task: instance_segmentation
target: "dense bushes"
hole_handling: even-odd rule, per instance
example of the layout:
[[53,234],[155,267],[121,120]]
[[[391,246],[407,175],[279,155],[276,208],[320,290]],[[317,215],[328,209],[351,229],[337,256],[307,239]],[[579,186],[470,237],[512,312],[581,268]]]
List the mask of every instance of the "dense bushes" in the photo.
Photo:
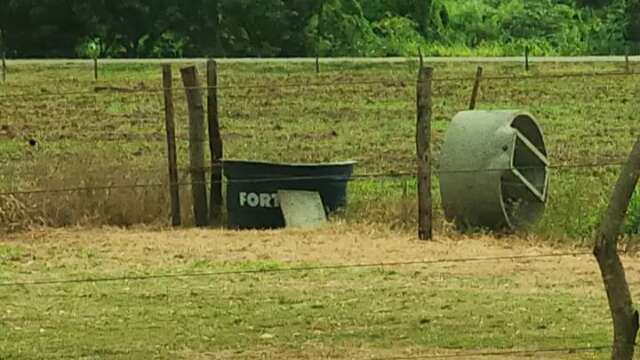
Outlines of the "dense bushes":
[[467,48],[488,55],[502,55],[521,54],[524,46],[529,46],[535,54],[544,55],[615,54],[622,54],[635,48],[640,37],[632,37],[628,20],[632,18],[627,1],[613,1],[609,6],[601,8],[579,7],[572,1],[546,0],[529,1],[513,0],[504,1],[488,0],[447,0],[446,5],[450,20],[440,43],[446,47]]
[[14,57],[95,56],[161,57],[213,55],[218,56],[310,56],[316,54],[324,56],[374,56],[415,55],[419,45],[429,55],[507,55],[520,54],[525,46],[531,47],[534,53],[541,55],[620,54],[629,51],[637,53],[640,49],[640,0],[308,0],[194,0],[189,2],[172,0],[0,0],[0,47]]

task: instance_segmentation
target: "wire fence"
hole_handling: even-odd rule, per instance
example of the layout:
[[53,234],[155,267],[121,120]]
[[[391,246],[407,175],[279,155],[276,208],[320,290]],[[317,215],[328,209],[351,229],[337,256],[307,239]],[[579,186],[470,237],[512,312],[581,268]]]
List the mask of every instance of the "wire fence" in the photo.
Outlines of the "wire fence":
[[[239,179],[226,179],[219,181],[209,181],[201,182],[197,181],[181,182],[172,185],[181,187],[190,187],[196,185],[227,184],[253,184],[268,183],[317,181],[346,182],[380,180],[396,179],[401,180],[414,179],[417,173],[401,172],[379,174],[358,174],[347,176],[326,175],[322,176],[282,176],[254,177]],[[0,196],[9,196],[43,194],[68,193],[91,191],[102,191],[122,189],[133,189],[160,188],[169,186],[169,182],[161,182],[157,183],[127,184],[116,184],[101,186],[87,186],[67,188],[0,192]],[[594,163],[553,165],[547,166],[525,166],[519,167],[516,169],[522,171],[531,170],[539,170],[545,168],[556,170],[579,169],[597,169],[617,167],[622,167],[626,163],[622,160]],[[513,167],[480,169],[440,170],[436,169],[433,175],[462,174],[501,173],[512,171]],[[196,171],[209,171],[216,168],[223,168],[223,165],[211,167],[199,168],[183,168],[182,171],[190,173]]]
[[[568,347],[547,348],[524,350],[482,351],[455,352],[438,354],[439,353],[417,355],[397,356],[386,356],[388,357],[377,356],[373,357],[364,355],[360,356],[355,355],[351,359],[360,360],[403,360],[436,359],[468,359],[494,357],[503,358],[561,355],[570,355],[594,353],[599,353],[611,350],[612,346],[602,345],[598,346]],[[43,353],[40,355],[46,358],[60,359],[92,357],[98,355],[102,358],[112,358],[137,355],[138,356],[148,356],[154,354],[155,349],[130,349],[132,350],[115,351],[95,353],[87,352],[70,355],[50,354]],[[246,359],[248,354],[238,354],[236,355],[222,355],[216,356],[216,359]],[[262,354],[253,354],[254,356],[249,358],[268,358],[269,354],[266,353]],[[153,329],[150,327],[138,328],[136,330],[144,330]],[[330,356],[322,356],[327,359],[335,358]]]
[[343,270],[365,268],[404,267],[405,266],[422,265],[472,263],[509,261],[562,258],[591,255],[591,252],[572,252],[564,253],[533,255],[483,257],[448,259],[443,259],[403,262],[376,263],[366,264],[352,264],[285,268],[212,272],[197,273],[165,274],[145,275],[104,278],[82,279],[78,278],[72,279],[42,281],[24,282],[0,283],[0,287],[29,286],[58,285],[86,283],[93,283],[127,281],[141,281],[163,279],[188,278],[211,278],[237,275],[270,274],[298,272],[310,272],[330,270]]
[[[375,158],[362,159],[365,152],[355,150],[358,144],[347,140],[358,125],[332,126],[332,118],[344,111],[349,117],[360,110],[369,117],[377,103],[399,88],[410,90],[405,94],[397,94],[392,99],[404,99],[403,106],[374,111],[376,120],[386,116],[400,116],[403,122],[414,115],[412,94],[420,82],[408,77],[395,75],[371,80],[343,77],[328,82],[321,77],[272,82],[244,79],[241,84],[226,83],[215,86],[186,87],[182,85],[172,88],[174,97],[184,100],[187,90],[217,91],[222,100],[226,96],[236,97],[244,102],[222,105],[223,128],[222,133],[225,143],[231,144],[229,153],[239,152],[251,158],[266,151],[272,159],[284,153],[297,155],[290,158],[298,162],[304,158],[323,158],[337,156],[338,152],[330,150],[335,139],[342,146],[349,144],[351,153],[365,169],[348,181],[372,181],[405,180],[416,175],[410,164],[412,141],[405,141],[396,151],[405,164],[398,166],[391,164],[375,164]],[[121,149],[129,153],[120,155],[112,162],[129,161],[133,164],[126,172],[152,175],[166,173],[159,164],[152,169],[141,165],[143,161],[161,164],[164,160],[162,156],[152,155],[162,151],[167,138],[164,128],[162,95],[169,89],[149,85],[142,81],[131,81],[125,84],[80,81],[78,86],[92,90],[57,91],[34,86],[19,93],[11,93],[12,83],[1,86],[0,103],[20,99],[30,102],[40,99],[54,98],[57,103],[45,106],[20,106],[10,114],[30,123],[21,129],[0,129],[0,139],[7,138],[26,140],[31,148],[17,163],[12,157],[6,161],[6,169],[19,169],[21,159],[26,164],[18,173],[24,176],[32,174],[23,168],[44,158],[63,163],[71,155],[81,159],[82,154],[57,150],[75,146],[90,155],[93,149],[85,150],[92,143],[101,146],[112,146],[115,155],[123,143],[139,149]],[[634,134],[640,132],[640,128],[632,125],[617,126],[625,121],[608,122],[585,118],[586,125],[574,129],[555,122],[542,124],[548,129],[547,140],[554,147],[547,169],[559,171],[586,170],[603,170],[621,166]],[[617,71],[531,73],[515,75],[490,75],[481,77],[482,87],[492,91],[481,100],[490,102],[495,90],[503,87],[502,81],[512,81],[524,84],[530,80],[542,80],[545,87],[548,80],[579,79],[616,79],[612,84],[606,83],[601,93],[613,99],[627,100],[627,94],[615,87],[640,75],[627,67],[626,71]],[[467,99],[456,94],[454,104],[447,104],[451,87],[466,89],[478,78],[462,76],[435,77],[432,81],[436,86],[434,98],[443,102],[446,116],[434,116],[432,145],[435,151],[435,176],[457,173],[480,173],[510,171],[502,168],[443,170],[438,169],[438,153],[444,141],[443,134],[451,113],[466,109]],[[168,181],[151,181],[130,183],[107,181],[103,184],[44,187],[35,179],[29,179],[30,187],[20,180],[0,186],[0,195],[9,196],[105,190],[163,188]],[[366,101],[343,107],[339,103],[304,105],[315,96],[314,89],[320,89],[333,101],[331,90],[340,90],[350,87],[355,98],[364,97]],[[182,151],[194,138],[188,135],[187,121],[179,121],[174,139]],[[292,126],[299,111],[312,113],[311,129]],[[57,120],[31,123],[26,119],[33,117],[45,120],[49,113],[63,110],[64,125]],[[262,132],[283,143],[284,150],[274,152],[275,145],[255,138]],[[292,93],[272,99],[253,92],[262,90],[266,94],[293,88]],[[177,170],[187,175],[197,171],[212,171],[213,167],[183,168]],[[177,102],[183,120],[186,112],[183,102]],[[184,181],[174,185],[184,187],[198,183]],[[248,179],[256,183],[274,181],[270,179]],[[151,108],[137,107],[140,102],[149,102]],[[257,107],[247,107],[245,101],[256,102]],[[254,124],[264,120],[270,124],[261,127]],[[277,180],[314,180],[295,177]],[[76,102],[75,97],[86,98],[87,102]],[[397,134],[389,142],[403,140]],[[247,151],[244,141],[256,149]],[[381,91],[385,92],[369,99],[369,95]],[[243,182],[232,178],[227,184]],[[117,112],[104,111],[112,106]],[[582,127],[585,131],[572,136]],[[393,134],[393,129],[389,128],[386,134]],[[122,99],[114,102],[102,99]],[[103,171],[104,167],[98,166],[96,171]],[[141,161],[130,161],[138,157]],[[287,119],[279,122],[274,119]]]
[[[373,80],[344,78],[328,81],[321,78],[272,82],[255,80],[211,86],[186,87],[181,84],[172,89],[180,115],[174,138],[182,154],[194,138],[188,134],[184,99],[188,90],[217,91],[221,101],[222,137],[231,154],[238,153],[247,158],[277,158],[284,154],[293,162],[314,162],[306,159],[325,159],[344,155],[332,150],[333,144],[347,149],[345,157],[356,159],[363,170],[347,180],[351,182],[386,182],[390,180],[406,181],[416,177],[412,166],[412,139],[393,134],[392,125],[384,132],[393,136],[387,143],[403,142],[398,147],[386,149],[378,142],[369,152],[394,150],[401,165],[387,162],[387,154],[382,163],[360,151],[356,141],[350,141],[357,124],[334,124],[336,116],[358,114],[358,121],[368,116],[378,119],[388,116],[400,118],[402,122],[413,124],[414,89],[421,84],[415,79],[397,75]],[[117,157],[102,164],[91,160],[96,172],[117,169],[119,162],[132,164],[121,168],[123,173],[166,177],[168,172],[162,169],[164,146],[168,136],[164,131],[162,94],[168,89],[133,81],[127,84],[92,82],[79,82],[80,86],[91,90],[58,91],[34,87],[21,93],[11,93],[11,82],[2,88],[9,93],[0,93],[0,104],[21,98],[28,103],[36,99],[54,99],[54,103],[44,106],[20,106],[10,113],[30,123],[22,129],[6,129],[4,137],[28,141],[27,154],[7,159],[5,169],[16,176],[16,180],[0,185],[0,196],[72,193],[129,189],[161,189],[169,185],[167,180],[112,180],[107,175],[102,183],[65,180],[65,186],[45,184],[36,175],[43,172],[63,177],[71,156],[82,162],[84,153],[92,158],[95,149],[110,148]],[[560,123],[543,121],[543,128],[548,130],[546,138],[553,148],[546,169],[561,172],[608,170],[623,165],[627,149],[638,128],[621,120],[609,123],[585,118],[585,127],[569,128]],[[471,173],[507,172],[507,168],[440,170],[438,154],[444,142],[444,131],[451,114],[467,108],[466,90],[477,79],[461,76],[433,78],[436,87],[434,95],[436,112],[433,119],[434,176]],[[639,75],[632,71],[534,73],[522,75],[491,75],[481,77],[482,87],[488,89],[481,101],[490,101],[503,86],[502,81],[526,82],[530,80],[561,80],[569,78],[582,79],[615,79],[610,90],[608,81],[602,92],[616,99],[628,99],[625,92],[620,93],[617,86]],[[353,92],[348,99],[366,99],[343,107],[331,97],[345,88]],[[211,172],[215,167],[179,167],[177,173],[188,176],[196,171]],[[47,164],[28,172],[28,167],[41,163],[45,158],[56,164],[57,172],[47,172]],[[402,99],[402,106],[375,106],[390,96],[396,101]],[[300,112],[306,112],[308,121],[310,128],[300,127],[296,119]],[[293,177],[276,179],[284,181],[337,180],[330,178],[307,178]],[[456,93],[454,103],[448,103],[451,87],[463,89],[463,97]],[[47,122],[48,114],[62,110],[65,121],[60,125],[58,116]],[[184,187],[205,184],[184,179],[172,185]],[[318,103],[305,105],[319,94],[326,94],[327,98]],[[272,98],[263,95],[289,89],[294,91]],[[246,182],[273,182],[272,178],[252,178]],[[243,183],[237,179],[227,179],[226,184]],[[31,117],[43,119],[42,123],[27,121]],[[264,135],[273,138],[267,141],[258,139]],[[406,89],[406,93],[397,94],[397,88]],[[231,96],[231,101],[224,103],[225,96]],[[186,160],[183,154],[178,160],[182,163]],[[409,127],[402,125],[404,135]],[[85,173],[90,174],[93,168],[87,168]],[[373,125],[384,124],[377,119]],[[215,180],[205,185],[221,183]],[[0,128],[0,141],[4,133]],[[138,103],[149,104],[142,108]],[[574,135],[581,128],[586,130]],[[86,148],[95,143],[94,149]],[[148,163],[158,164],[149,168]]]
[[[283,84],[269,84],[259,83],[243,85],[194,86],[182,86],[179,90],[228,90],[241,89],[252,90],[261,89],[272,90],[276,88],[300,88],[329,87],[382,85],[386,87],[416,87],[416,80],[408,77],[400,79],[385,79],[369,81],[346,81],[324,82],[311,81],[303,82],[291,82]],[[94,96],[101,92],[112,92],[131,95],[138,94],[161,94],[168,90],[176,90],[172,88],[146,88],[142,89],[110,87],[96,87],[93,92],[86,91],[56,92],[35,94],[29,93],[1,94],[0,99],[15,98],[40,98],[66,96]],[[510,75],[504,76],[482,76],[483,81],[499,81],[503,80],[510,81],[535,80],[564,79],[570,78],[627,77],[634,78],[640,76],[640,73],[616,72],[592,73],[542,74],[515,76]],[[433,83],[472,83],[476,78],[468,77],[455,77],[439,78],[435,77]]]
[[[511,357],[529,357],[541,355],[574,355],[582,353],[599,353],[611,350],[611,346],[601,345],[603,346],[566,347],[523,350],[459,352],[444,354],[431,354],[400,356],[379,357],[361,356],[356,356],[352,359],[363,360],[403,360],[436,359],[468,359],[492,357],[498,357],[502,358]],[[133,349],[135,350],[117,351],[112,351],[108,353],[91,353],[89,352],[70,355],[48,354],[41,354],[47,358],[61,359],[72,358],[81,358],[90,357],[98,355],[102,358],[112,358],[135,355],[142,356],[154,355],[154,349],[147,349],[143,350]],[[234,359],[247,358],[247,355],[240,354],[238,355],[228,355],[216,356],[217,359]],[[261,358],[268,357],[268,354],[256,355],[255,358]],[[148,327],[136,330],[146,330],[150,327]],[[323,357],[327,359],[332,359],[332,357]]]
[[611,346],[604,346],[578,347],[554,348],[543,349],[525,350],[499,351],[469,352],[461,352],[450,354],[436,354],[392,357],[377,357],[376,360],[401,360],[424,359],[436,359],[459,358],[471,358],[494,357],[509,357],[513,356],[518,357],[528,357],[538,355],[565,354],[588,353],[600,352],[610,350]]

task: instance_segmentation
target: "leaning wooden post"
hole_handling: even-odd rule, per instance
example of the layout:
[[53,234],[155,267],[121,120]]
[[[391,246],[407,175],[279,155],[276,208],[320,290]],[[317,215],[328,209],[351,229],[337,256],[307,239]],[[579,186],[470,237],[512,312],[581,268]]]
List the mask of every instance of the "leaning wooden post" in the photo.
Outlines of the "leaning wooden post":
[[211,167],[212,167],[209,217],[210,225],[218,224],[222,226],[222,208],[223,204],[222,189],[222,171],[223,147],[223,141],[221,137],[220,128],[218,106],[218,96],[217,89],[218,85],[217,76],[217,63],[210,58],[207,62],[207,81],[208,93],[207,102],[209,142],[211,157]]
[[432,105],[432,92],[431,94],[433,68],[423,66],[421,61],[417,85],[417,131],[416,135],[417,151],[418,184],[419,236],[419,240],[431,240],[433,236],[432,225],[432,220],[433,210],[431,188],[431,149],[430,145],[431,129]]
[[627,210],[640,176],[640,138],[634,146],[627,162],[623,168],[620,176],[616,184],[605,216],[596,235],[595,241],[594,254],[598,261],[605,287],[613,320],[614,330],[614,338],[612,360],[632,360],[634,356],[634,348],[639,326],[639,320],[638,311],[634,309],[630,292],[622,262],[618,254],[618,240]]
[[474,110],[476,109],[477,99],[479,93],[480,85],[483,73],[483,68],[480,66],[478,66],[474,85],[471,98],[470,105],[470,110]]
[[167,140],[168,168],[169,172],[171,208],[172,226],[176,227],[181,225],[181,213],[177,159],[177,155],[175,131],[175,115],[173,100],[172,84],[173,80],[171,64],[162,66],[163,72],[163,86],[165,110],[165,121]]
[[196,226],[201,227],[207,226],[209,222],[208,215],[207,196],[205,172],[205,163],[204,144],[205,140],[204,115],[204,107],[202,99],[202,93],[196,67],[192,66],[181,69],[181,73],[186,93],[189,112],[189,121],[190,131],[189,138],[190,160],[193,202],[195,221]]

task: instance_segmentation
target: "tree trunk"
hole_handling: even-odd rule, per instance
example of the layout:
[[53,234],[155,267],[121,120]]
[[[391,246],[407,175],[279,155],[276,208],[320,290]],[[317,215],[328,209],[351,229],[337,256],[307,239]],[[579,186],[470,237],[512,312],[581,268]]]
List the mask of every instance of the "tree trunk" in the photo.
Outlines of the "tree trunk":
[[618,180],[613,193],[604,219],[596,235],[594,253],[599,265],[606,291],[614,325],[614,339],[612,355],[612,360],[632,360],[634,355],[635,340],[638,332],[639,323],[638,312],[634,309],[628,284],[626,280],[625,271],[618,253],[618,240],[627,210],[640,175],[640,138],[635,144]]

